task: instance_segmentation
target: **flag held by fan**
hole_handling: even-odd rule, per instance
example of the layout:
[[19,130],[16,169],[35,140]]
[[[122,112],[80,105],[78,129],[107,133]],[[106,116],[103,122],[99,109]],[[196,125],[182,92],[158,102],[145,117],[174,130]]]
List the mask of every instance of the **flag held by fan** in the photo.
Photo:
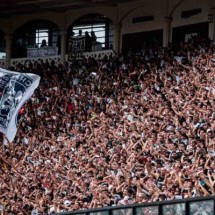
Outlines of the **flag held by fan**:
[[17,119],[19,111],[29,98],[33,95],[34,91],[39,85],[40,80],[40,76],[34,74],[28,73],[29,74],[23,73],[14,72],[0,68],[0,132],[2,132],[11,143],[13,141],[17,132]]

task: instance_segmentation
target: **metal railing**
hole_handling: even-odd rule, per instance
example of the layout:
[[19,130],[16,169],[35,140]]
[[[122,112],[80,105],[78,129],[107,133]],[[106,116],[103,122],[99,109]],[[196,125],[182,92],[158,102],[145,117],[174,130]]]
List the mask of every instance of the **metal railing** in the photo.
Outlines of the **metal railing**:
[[[46,61],[48,61],[50,63],[52,61],[54,61],[57,66],[60,62],[61,55],[56,55],[58,56],[48,56],[44,57],[26,58],[17,58],[11,59],[11,66],[14,66],[18,64],[18,63],[25,64],[27,61],[32,63],[41,61],[41,60],[45,62]],[[114,55],[114,51],[112,49],[108,49],[108,50],[95,51],[91,52],[85,52],[81,53],[81,56],[84,56],[86,58],[92,57],[96,59],[103,58],[104,56],[108,56],[109,57],[110,55]],[[0,67],[2,68],[6,68],[6,59],[0,59]],[[66,55],[66,60],[68,59],[68,55]]]
[[215,215],[215,195],[208,197],[201,197],[189,199],[185,199],[168,201],[148,203],[122,206],[112,207],[99,208],[87,210],[83,210],[70,212],[59,213],[54,215]]

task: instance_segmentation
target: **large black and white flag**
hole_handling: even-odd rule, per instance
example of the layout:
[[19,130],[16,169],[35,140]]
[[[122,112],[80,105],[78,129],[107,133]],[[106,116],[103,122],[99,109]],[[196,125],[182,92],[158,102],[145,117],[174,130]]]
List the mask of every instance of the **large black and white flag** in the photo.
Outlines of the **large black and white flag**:
[[11,142],[14,140],[17,130],[17,119],[19,111],[26,101],[31,97],[34,92],[34,91],[38,86],[40,81],[40,77],[37,75],[33,74],[19,73],[10,71],[3,69],[0,68],[0,132],[4,133],[7,139]]

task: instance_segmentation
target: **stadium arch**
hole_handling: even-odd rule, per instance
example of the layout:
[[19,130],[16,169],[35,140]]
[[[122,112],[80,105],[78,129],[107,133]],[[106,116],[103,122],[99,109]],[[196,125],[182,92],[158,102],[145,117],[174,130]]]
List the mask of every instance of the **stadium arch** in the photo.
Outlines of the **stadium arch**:
[[[205,37],[210,37],[212,40],[214,37],[214,23],[209,21],[209,16],[211,12],[213,17],[214,17],[214,1],[208,0],[203,1],[201,0],[197,0],[195,6],[194,6],[192,1],[188,0],[180,0],[177,4],[173,5],[169,14],[169,16],[171,19],[171,35],[172,33],[171,40],[174,42],[181,41],[185,41],[190,38],[189,37],[193,35],[197,35]],[[210,13],[207,12],[210,11]]]
[[[16,29],[13,33],[12,36],[12,53],[11,57],[14,58],[26,57],[27,55],[27,48],[38,47],[40,47],[43,39],[47,42],[46,46],[55,46],[57,47],[60,41],[60,29],[58,25],[52,21],[51,21],[47,19],[32,19],[34,20],[29,20],[18,27]],[[16,50],[20,50],[17,53]]]
[[103,50],[104,49],[112,49],[113,47],[113,24],[112,20],[108,17],[100,13],[90,13],[83,15],[76,19],[73,23],[68,26],[67,31],[67,48],[68,46],[68,42],[70,37],[74,36],[78,36],[79,30],[81,30],[83,34],[83,35],[87,32],[89,33],[94,32],[97,38],[97,40],[101,45]]

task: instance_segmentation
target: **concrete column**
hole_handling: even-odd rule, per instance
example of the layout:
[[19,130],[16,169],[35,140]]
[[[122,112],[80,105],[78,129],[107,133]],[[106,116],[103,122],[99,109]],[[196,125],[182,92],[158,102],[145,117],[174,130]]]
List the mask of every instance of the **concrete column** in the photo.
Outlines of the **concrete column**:
[[210,14],[208,15],[209,27],[209,37],[211,40],[215,40],[215,9],[214,7],[210,9]]
[[113,37],[114,44],[113,48],[116,53],[119,54],[121,51],[121,42],[122,44],[121,37],[121,31],[122,25],[118,23],[113,25],[114,35],[114,39]]
[[66,58],[66,46],[67,32],[68,31],[64,30],[63,31],[62,30],[60,34],[61,36],[61,63],[64,64],[65,64]]
[[163,47],[167,47],[168,45],[168,44],[172,42],[172,17],[165,17],[164,19],[165,25],[164,23],[163,38]]
[[12,36],[11,35],[7,35],[5,36],[6,46],[6,66],[7,68],[11,66],[11,55],[12,41]]

